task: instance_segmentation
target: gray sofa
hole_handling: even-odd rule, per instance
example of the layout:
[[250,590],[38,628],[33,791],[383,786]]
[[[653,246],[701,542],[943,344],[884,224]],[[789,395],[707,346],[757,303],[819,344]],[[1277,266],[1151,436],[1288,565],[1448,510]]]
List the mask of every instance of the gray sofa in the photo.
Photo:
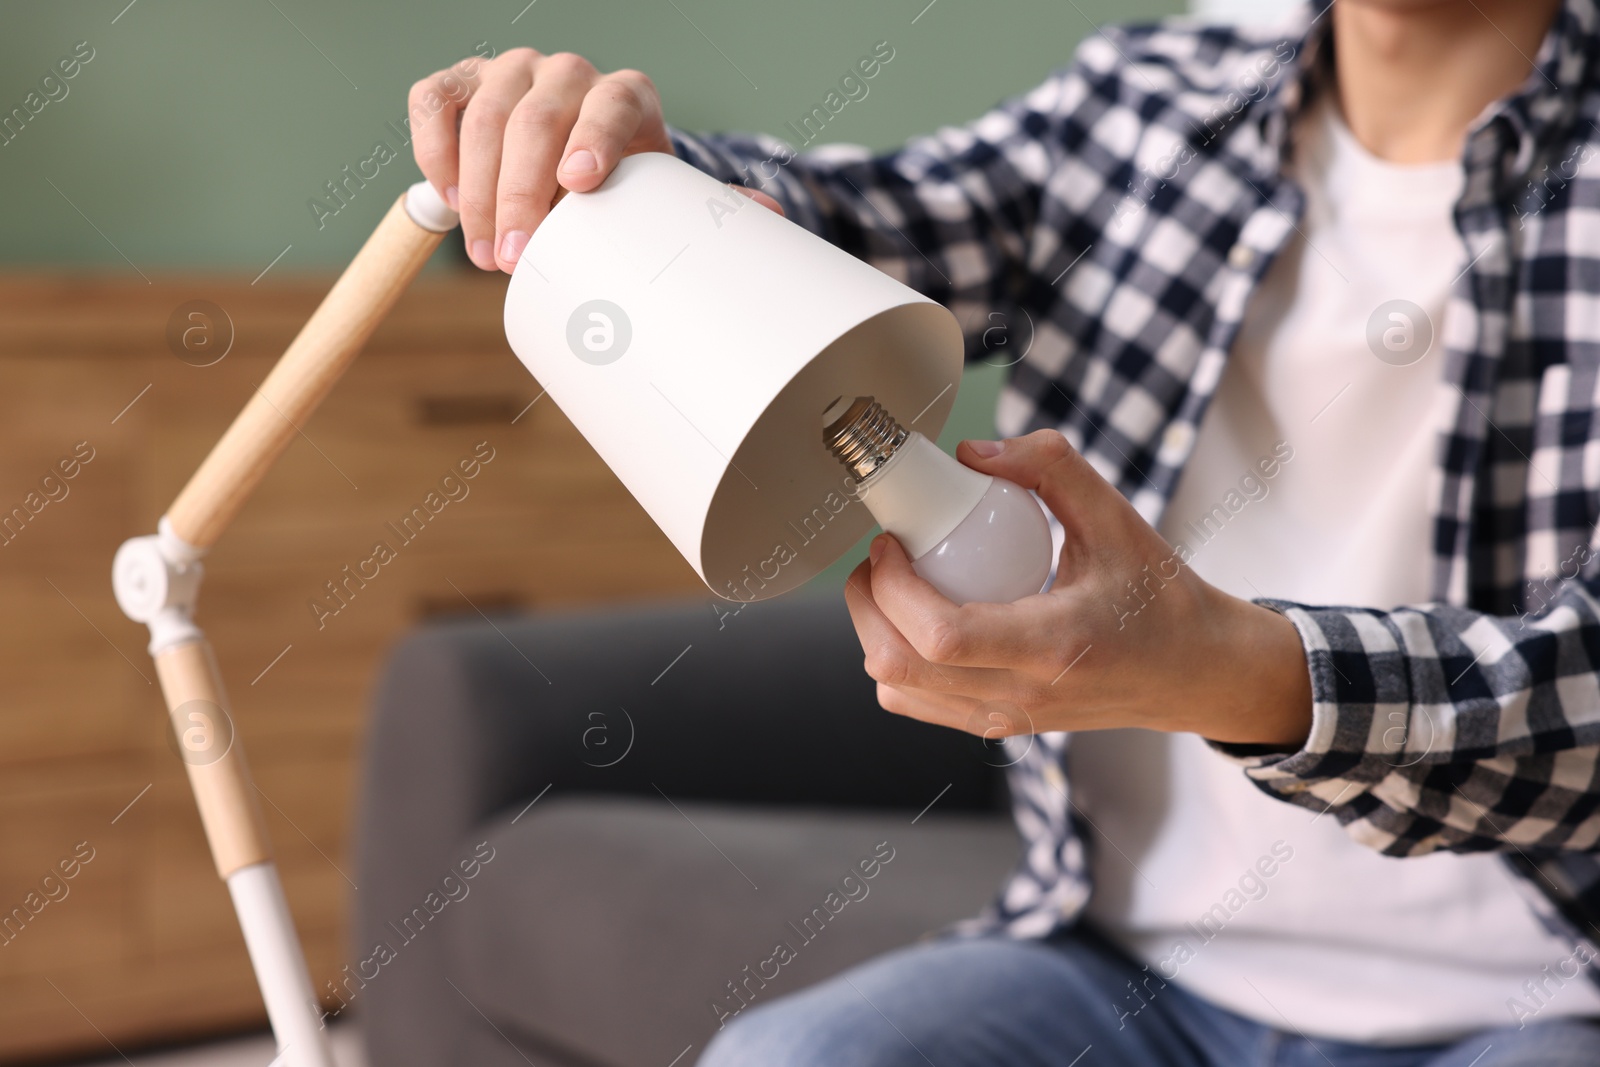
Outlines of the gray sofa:
[[975,912],[991,895],[1018,855],[996,753],[968,736],[889,715],[878,708],[848,616],[836,595],[756,604],[721,618],[705,599],[631,609],[437,624],[420,629],[394,649],[381,675],[369,730],[358,824],[353,967],[343,994],[362,1021],[372,1063],[390,1066],[689,1067],[725,1018],[746,1003],[765,1002]]

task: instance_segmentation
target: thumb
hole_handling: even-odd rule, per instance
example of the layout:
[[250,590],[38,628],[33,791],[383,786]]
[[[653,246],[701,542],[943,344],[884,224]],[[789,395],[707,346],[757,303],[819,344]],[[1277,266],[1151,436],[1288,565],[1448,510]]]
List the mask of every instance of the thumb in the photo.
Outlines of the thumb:
[[781,204],[767,193],[736,184],[729,183],[730,188],[782,216],[786,214]]
[[1107,491],[1121,498],[1057,430],[1043,429],[1023,437],[996,441],[962,441],[957,448],[956,459],[977,471],[1010,481],[1026,489],[1035,491],[1058,519],[1067,522],[1069,513],[1083,513],[1085,504]]

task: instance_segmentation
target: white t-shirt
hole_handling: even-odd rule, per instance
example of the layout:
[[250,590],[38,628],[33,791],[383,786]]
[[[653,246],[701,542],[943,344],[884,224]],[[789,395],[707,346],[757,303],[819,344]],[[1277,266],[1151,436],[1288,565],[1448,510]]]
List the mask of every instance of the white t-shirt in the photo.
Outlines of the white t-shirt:
[[[1429,599],[1432,474],[1440,415],[1460,398],[1445,395],[1436,338],[1451,285],[1467,263],[1451,215],[1464,179],[1459,163],[1396,166],[1372,156],[1356,141],[1327,97],[1305,116],[1295,170],[1307,198],[1300,233],[1269,269],[1251,304],[1188,464],[1159,528],[1168,541],[1190,545],[1194,572],[1232,595],[1385,608]],[[1377,1045],[1443,1040],[1515,1021],[1508,999],[1530,1002],[1523,984],[1572,955],[1575,946],[1542,928],[1524,897],[1533,891],[1490,853],[1389,858],[1352,841],[1335,819],[1270,798],[1198,737],[1129,730],[1078,734],[1069,745],[1068,767],[1076,801],[1089,818],[1094,891],[1087,913],[1156,972],[1221,1006],[1279,1029]],[[1558,987],[1547,982],[1539,1017],[1600,1013],[1600,994],[1585,974]],[[1274,478],[1260,477],[1261,458],[1278,459]],[[1243,507],[1215,511],[1232,490]]]

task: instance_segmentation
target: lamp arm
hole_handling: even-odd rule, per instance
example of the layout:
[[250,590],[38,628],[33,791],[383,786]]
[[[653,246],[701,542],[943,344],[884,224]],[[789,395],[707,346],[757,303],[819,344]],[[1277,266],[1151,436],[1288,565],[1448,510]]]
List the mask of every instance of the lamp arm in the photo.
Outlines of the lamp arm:
[[[201,552],[215,543],[272,465],[336,383],[456,220],[440,231],[418,222],[406,205],[412,200],[438,199],[429,184],[418,183],[423,192],[409,191],[390,209],[260,386],[169,507],[167,514],[174,536]],[[444,220],[436,213],[418,210],[418,216],[435,225]]]
[[335,1067],[317,999],[279,879],[257,793],[231,715],[213,650],[191,618],[202,573],[201,556],[215,543],[276,460],[332,388],[457,219],[427,182],[411,187],[389,211],[161,519],[158,534],[130,539],[119,548],[113,564],[113,587],[119,604],[129,617],[150,627],[149,646],[218,874],[227,881],[279,1051],[271,1067]]

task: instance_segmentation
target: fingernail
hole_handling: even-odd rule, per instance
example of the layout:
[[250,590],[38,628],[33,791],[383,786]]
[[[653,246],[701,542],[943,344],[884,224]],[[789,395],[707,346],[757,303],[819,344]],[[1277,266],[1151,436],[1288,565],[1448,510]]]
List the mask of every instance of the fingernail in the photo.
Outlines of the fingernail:
[[966,442],[970,449],[982,458],[991,458],[1000,454],[1004,448],[1004,442],[996,440],[970,440]]
[[484,269],[492,269],[494,265],[493,252],[491,244],[488,240],[480,239],[472,242],[469,251],[470,257],[477,266]]
[[444,196],[448,204],[451,209],[459,212],[458,188],[453,185],[447,187],[444,191]]
[[501,239],[500,261],[514,265],[518,262],[529,238],[529,234],[519,230],[513,230],[504,234]]
[[567,174],[580,175],[591,173],[597,170],[598,166],[596,158],[592,152],[586,149],[577,149],[568,156],[562,166],[562,171]]
[[886,538],[881,535],[872,540],[869,547],[869,560],[872,564],[876,564],[885,549]]

